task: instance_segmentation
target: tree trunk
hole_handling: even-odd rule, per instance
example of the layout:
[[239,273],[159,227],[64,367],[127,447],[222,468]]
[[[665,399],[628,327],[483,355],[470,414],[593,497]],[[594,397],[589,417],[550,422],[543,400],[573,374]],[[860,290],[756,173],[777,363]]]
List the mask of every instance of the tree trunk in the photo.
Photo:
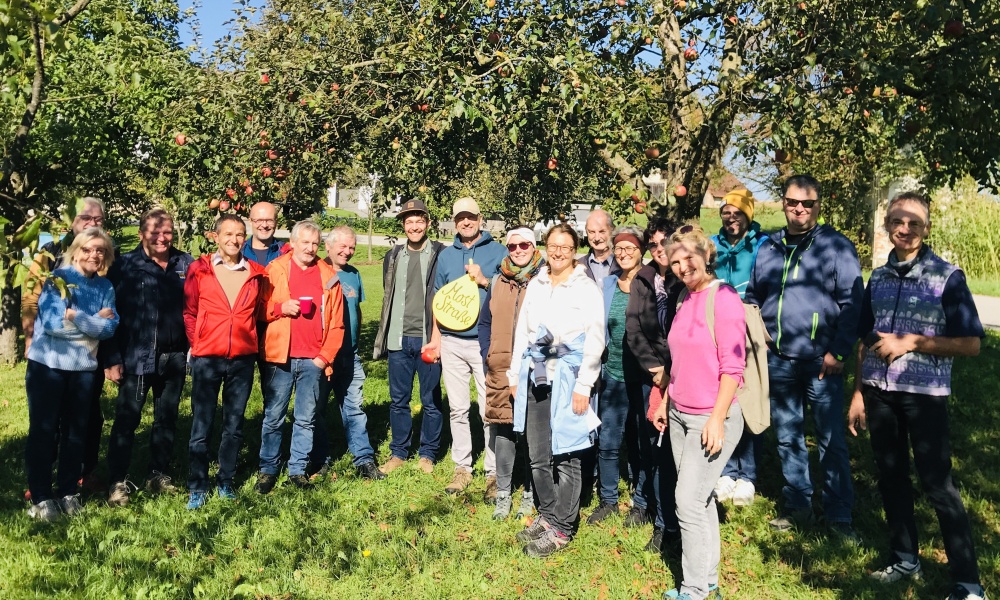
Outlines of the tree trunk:
[[20,311],[21,287],[14,285],[14,272],[12,259],[10,256],[0,255],[1,266],[0,270],[5,270],[6,276],[0,294],[0,364],[15,364],[20,358],[20,347],[18,343],[18,338],[20,330]]

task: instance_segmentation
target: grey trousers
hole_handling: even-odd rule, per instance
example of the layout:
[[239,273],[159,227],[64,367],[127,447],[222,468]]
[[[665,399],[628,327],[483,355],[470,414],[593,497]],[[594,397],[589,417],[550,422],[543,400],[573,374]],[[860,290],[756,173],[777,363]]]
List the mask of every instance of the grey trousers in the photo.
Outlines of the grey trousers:
[[580,501],[582,486],[582,466],[579,452],[553,456],[551,448],[551,400],[549,386],[536,387],[532,385],[528,391],[525,428],[533,484],[540,514],[556,530],[569,537],[573,537],[579,521]]
[[714,488],[727,462],[739,441],[744,428],[744,420],[740,406],[734,403],[730,408],[724,427],[724,447],[719,453],[708,456],[702,445],[701,434],[710,414],[699,415],[680,412],[671,404],[669,412],[669,433],[677,472],[676,507],[682,542],[682,583],[679,588],[680,594],[688,594],[692,600],[707,599],[709,585],[718,585],[718,566],[720,559],[720,537],[718,515],[714,493]]
[[529,493],[531,489],[530,463],[523,443],[518,444],[517,434],[513,430],[513,423],[505,423],[501,424],[490,424],[490,446],[494,448],[497,484],[498,491],[511,493],[513,486],[513,472],[519,445],[522,445],[521,452],[525,467],[525,480],[523,485],[525,493]]

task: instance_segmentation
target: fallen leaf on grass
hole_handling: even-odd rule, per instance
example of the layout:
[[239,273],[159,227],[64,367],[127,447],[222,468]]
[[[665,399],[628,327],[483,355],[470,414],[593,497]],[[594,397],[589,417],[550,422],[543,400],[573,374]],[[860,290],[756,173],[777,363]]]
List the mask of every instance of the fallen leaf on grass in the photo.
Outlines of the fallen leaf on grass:
[[644,569],[643,566],[638,563],[634,563],[633,566],[634,570],[636,570],[638,572],[643,572]]
[[607,584],[601,583],[599,593],[598,600],[607,600],[609,592],[609,588]]
[[379,529],[384,532],[388,531],[391,528],[388,524],[383,522],[378,525]]

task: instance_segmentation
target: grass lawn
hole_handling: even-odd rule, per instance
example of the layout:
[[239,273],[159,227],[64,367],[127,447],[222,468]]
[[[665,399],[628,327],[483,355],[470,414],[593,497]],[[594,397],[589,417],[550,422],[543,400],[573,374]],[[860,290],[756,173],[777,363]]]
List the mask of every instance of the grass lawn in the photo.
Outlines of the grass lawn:
[[[337,419],[333,415],[336,471],[311,492],[280,486],[266,498],[252,492],[263,402],[256,386],[247,412],[246,437],[238,474],[241,498],[231,503],[212,498],[204,509],[190,513],[183,508],[187,496],[149,497],[139,492],[127,509],[110,509],[97,497],[85,497],[84,515],[50,524],[35,523],[25,515],[23,457],[27,425],[22,366],[0,369],[0,516],[0,597],[5,598],[453,598],[658,598],[679,579],[680,563],[643,552],[652,528],[625,529],[617,516],[598,527],[584,525],[568,549],[543,562],[525,557],[513,538],[521,523],[491,521],[492,509],[481,502],[484,480],[479,474],[468,492],[452,498],[442,492],[453,470],[447,454],[430,477],[410,465],[383,482],[369,482],[355,477]],[[857,500],[855,519],[864,543],[858,548],[840,544],[819,528],[795,534],[771,532],[766,523],[774,514],[782,483],[772,439],[767,445],[761,466],[761,494],[753,508],[727,509],[722,530],[721,586],[728,598],[942,598],[948,590],[948,571],[935,518],[926,502],[918,502],[925,581],[882,587],[865,577],[866,570],[883,566],[886,537],[867,439],[850,439]],[[979,358],[957,360],[952,415],[955,471],[973,523],[984,583],[993,592],[1000,590],[1000,402],[1000,336],[991,333]],[[365,397],[371,438],[382,460],[388,457],[388,398],[385,362],[366,361]],[[369,357],[381,300],[380,265],[360,265],[367,288],[362,339],[364,357]],[[178,429],[175,481],[186,481],[186,445],[190,424],[190,405],[185,394]],[[144,474],[151,416],[148,408],[137,439],[133,474]],[[113,389],[109,383],[104,400],[105,419],[113,418]],[[583,510],[585,518],[596,505],[596,500]],[[105,424],[105,452],[111,421]]]

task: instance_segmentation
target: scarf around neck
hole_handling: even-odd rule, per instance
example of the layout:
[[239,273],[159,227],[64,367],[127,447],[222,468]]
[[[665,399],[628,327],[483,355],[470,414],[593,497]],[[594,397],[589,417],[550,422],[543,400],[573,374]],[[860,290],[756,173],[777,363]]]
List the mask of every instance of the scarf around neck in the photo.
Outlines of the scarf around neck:
[[500,271],[503,276],[515,282],[522,284],[527,282],[537,274],[544,262],[540,252],[536,249],[530,261],[525,266],[518,266],[514,264],[509,255],[503,259],[500,265]]

